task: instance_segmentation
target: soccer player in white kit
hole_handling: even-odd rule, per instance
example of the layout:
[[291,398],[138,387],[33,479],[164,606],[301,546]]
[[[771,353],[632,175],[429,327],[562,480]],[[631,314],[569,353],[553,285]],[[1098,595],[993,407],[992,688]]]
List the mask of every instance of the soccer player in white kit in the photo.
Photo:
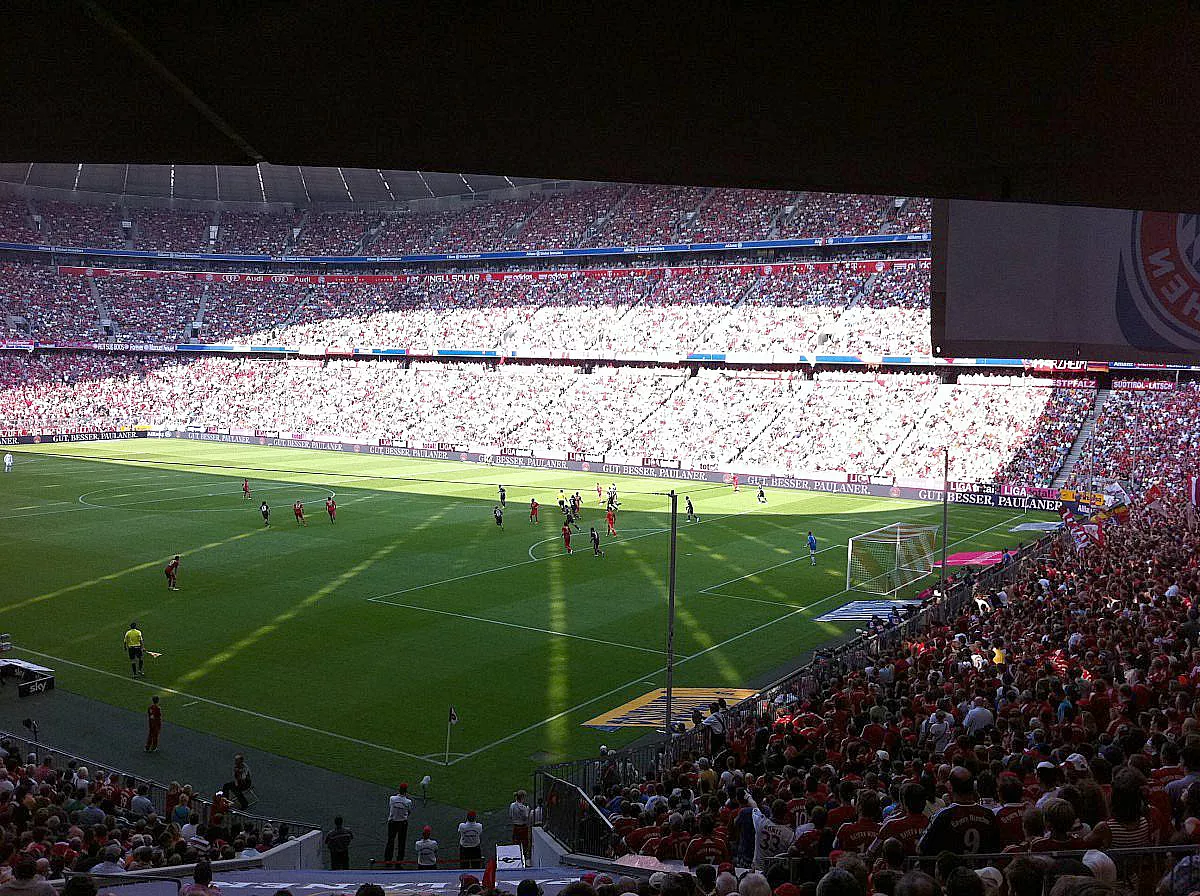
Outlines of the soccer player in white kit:
[[12,472],[13,462],[13,457],[11,453],[6,453],[4,456],[4,469],[6,473]]

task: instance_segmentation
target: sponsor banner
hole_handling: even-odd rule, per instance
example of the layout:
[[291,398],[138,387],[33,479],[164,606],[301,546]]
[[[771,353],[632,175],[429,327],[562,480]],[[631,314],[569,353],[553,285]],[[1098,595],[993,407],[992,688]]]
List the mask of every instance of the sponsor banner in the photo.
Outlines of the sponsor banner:
[[296,264],[372,265],[382,263],[431,263],[451,261],[475,261],[634,255],[672,253],[736,251],[839,245],[889,245],[931,242],[930,232],[905,234],[877,234],[858,236],[821,237],[692,244],[657,244],[633,246],[568,249],[548,249],[420,254],[396,256],[275,256],[263,254],[234,254],[61,247],[45,244],[0,242],[0,249],[65,255],[141,259],[172,259],[185,261],[269,262]]
[[1020,362],[1021,366],[1027,371],[1052,373],[1057,372],[1106,372],[1109,368],[1109,364],[1105,362],[1079,360],[1049,359],[1027,359]]
[[[214,871],[214,884],[223,892],[234,892],[248,896],[272,896],[281,889],[308,896],[353,896],[360,885],[367,883],[378,885],[390,896],[428,896],[434,894],[458,895],[461,869],[396,872],[382,871],[269,870],[265,869]],[[497,869],[496,887],[507,893],[515,893],[518,882],[528,877],[536,881],[545,896],[555,896],[570,883],[579,881],[585,870],[569,866],[535,869],[510,869],[502,866]],[[475,871],[476,876],[482,876],[482,871]]]
[[114,441],[148,437],[152,433],[142,430],[129,430],[131,431],[105,432],[54,433],[43,433],[0,436],[0,445],[12,445],[47,444],[98,441]]
[[1122,379],[1113,381],[1112,386],[1113,390],[1128,391],[1172,391],[1176,388],[1174,381],[1156,380],[1135,380]]
[[[260,436],[244,436],[177,430],[163,433],[163,437],[292,448],[307,448],[409,458],[478,463],[519,468],[585,472],[599,475],[665,479],[689,482],[724,484],[730,481],[731,471],[697,470],[678,467],[661,467],[520,455],[486,454],[463,450],[447,445],[418,448],[378,444],[366,445],[338,441]],[[744,474],[738,473],[745,486],[873,497],[889,497],[928,502],[942,502],[943,490],[936,489],[824,480],[808,477]],[[1030,511],[1057,512],[1062,503],[1087,506],[1082,497],[1101,498],[1081,494],[1078,499],[1063,497],[1069,493],[1052,490],[1053,498],[1004,494],[993,486],[985,484],[979,490],[968,492],[949,492],[948,502],[955,504],[1008,508],[1015,512]]]
[[731,271],[747,275],[777,275],[845,270],[861,273],[873,273],[910,266],[929,267],[929,259],[893,259],[808,262],[789,262],[769,264],[665,266],[637,268],[619,268],[564,270],[461,272],[455,273],[395,273],[373,274],[225,273],[218,272],[69,266],[57,266],[58,274],[99,278],[199,280],[209,283],[328,285],[401,283],[422,280],[438,282],[489,282],[510,280],[549,281],[576,279],[616,279],[628,277],[717,276]]

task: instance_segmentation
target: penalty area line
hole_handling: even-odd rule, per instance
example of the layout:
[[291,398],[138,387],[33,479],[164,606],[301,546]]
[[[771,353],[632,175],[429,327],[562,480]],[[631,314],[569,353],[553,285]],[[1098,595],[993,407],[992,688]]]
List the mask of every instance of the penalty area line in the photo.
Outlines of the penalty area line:
[[430,759],[395,748],[323,729],[189,693],[169,687],[130,677],[24,647],[14,647],[13,649],[39,658],[74,667],[119,680],[158,692],[186,698],[194,703],[201,703],[266,721],[403,757],[440,766],[446,763]]

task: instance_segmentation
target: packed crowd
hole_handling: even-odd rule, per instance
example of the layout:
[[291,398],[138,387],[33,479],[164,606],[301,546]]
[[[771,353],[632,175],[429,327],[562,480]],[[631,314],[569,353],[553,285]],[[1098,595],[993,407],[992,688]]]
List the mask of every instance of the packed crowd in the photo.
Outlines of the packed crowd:
[[[930,614],[921,629],[885,630],[865,666],[823,668],[798,678],[757,709],[735,714],[717,703],[695,720],[701,733],[670,765],[644,768],[617,754],[602,754],[595,763],[593,799],[613,825],[617,854],[635,853],[694,868],[728,862],[765,873],[763,896],[790,880],[814,894],[928,896],[1154,893],[1187,896],[1200,886],[1196,835],[1200,825],[1200,611],[1199,536],[1185,527],[1178,504],[1159,514],[1143,508],[1124,524],[1109,524],[1106,545],[1081,552],[1059,538],[1019,559],[986,587],[967,579],[965,597]],[[1179,844],[1176,854],[1146,853],[1148,847]]]
[[6,892],[32,892],[32,882],[63,878],[63,871],[87,871],[102,876],[211,860],[255,857],[290,838],[287,825],[251,824],[235,813],[231,794],[219,789],[212,796],[196,794],[191,786],[172,782],[165,794],[153,792],[148,783],[100,769],[92,770],[74,761],[60,762],[50,753],[22,755],[9,740],[0,744],[0,886]]
[[1096,394],[1094,389],[1086,388],[1075,389],[1060,388],[1053,391],[1035,423],[1030,437],[1005,468],[1004,479],[1042,487],[1050,486],[1063,464],[1083,424],[1094,405]]
[[779,474],[863,473],[899,480],[941,480],[943,446],[950,445],[950,479],[992,481],[1009,471],[1023,483],[1053,476],[1071,433],[1059,427],[1068,407],[1082,412],[1083,390],[1052,389],[1023,378],[961,378],[957,385],[944,384],[931,374],[820,372],[812,380],[799,373],[764,373],[660,367],[447,363],[428,361],[264,359],[258,358],[22,354],[0,356],[0,411],[12,431],[86,430],[136,426],[236,427],[282,433],[475,446],[483,452],[502,446],[535,452],[579,452],[635,462],[651,458],[693,468],[735,468]]
[[99,312],[86,280],[58,274],[53,267],[0,262],[0,340],[26,341],[31,338],[52,343],[67,340],[97,341],[101,336]]
[[120,225],[120,216],[116,207],[112,205],[97,206],[55,201],[39,201],[36,206],[43,219],[43,231],[46,235],[44,241],[57,246],[85,248],[125,248],[125,238]]
[[1142,490],[1163,479],[1169,487],[1179,487],[1184,476],[1198,473],[1195,450],[1200,441],[1200,383],[1184,382],[1166,391],[1115,390],[1108,397],[1097,417],[1095,427],[1082,448],[1081,459],[1076,468],[1076,484],[1083,484],[1087,480],[1109,481],[1116,479],[1133,484],[1135,490]]
[[102,305],[107,311],[113,326],[113,339],[124,343],[173,344],[186,341],[189,327],[196,318],[204,288],[200,281],[188,279],[166,279],[119,281],[115,279],[98,278],[95,284]]
[[[229,211],[218,213],[149,208],[130,208],[44,200],[0,202],[0,240],[50,243],[79,248],[124,248],[130,236],[136,249],[188,252],[216,252],[278,255],[291,244],[293,227],[302,228],[295,246],[296,254],[348,254],[366,251],[376,255],[516,249],[548,249],[685,242],[699,243],[814,236],[866,235],[881,231],[908,232],[929,230],[930,201],[913,197],[897,207],[892,197],[739,189],[636,185],[599,185],[570,192],[524,198],[477,202],[464,209],[405,213],[297,211],[293,213]],[[121,220],[132,220],[132,234],[121,228]],[[217,241],[210,240],[209,226],[218,225]],[[31,215],[41,215],[40,231]]]
[[877,233],[883,226],[893,197],[870,195],[823,193],[807,193],[793,214],[785,219],[779,233],[780,238],[791,238],[865,235]]

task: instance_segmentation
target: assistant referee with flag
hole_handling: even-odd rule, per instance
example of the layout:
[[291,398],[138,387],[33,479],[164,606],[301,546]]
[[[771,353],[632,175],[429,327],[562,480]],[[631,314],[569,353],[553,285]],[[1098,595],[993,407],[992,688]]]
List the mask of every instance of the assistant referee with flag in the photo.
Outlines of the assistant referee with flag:
[[144,641],[142,633],[138,627],[138,623],[134,619],[124,636],[123,643],[128,655],[131,665],[131,669],[133,677],[144,676],[143,662],[144,664]]

